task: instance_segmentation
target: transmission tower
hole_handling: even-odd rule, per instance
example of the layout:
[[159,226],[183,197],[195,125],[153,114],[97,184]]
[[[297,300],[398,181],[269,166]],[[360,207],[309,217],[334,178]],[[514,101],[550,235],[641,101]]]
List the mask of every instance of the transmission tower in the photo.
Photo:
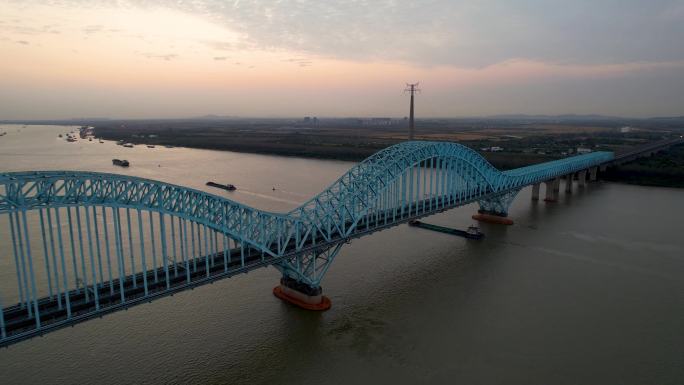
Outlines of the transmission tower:
[[404,91],[410,93],[410,104],[409,127],[409,140],[414,140],[414,94],[421,91],[417,87],[420,83],[412,83],[414,84],[407,83]]

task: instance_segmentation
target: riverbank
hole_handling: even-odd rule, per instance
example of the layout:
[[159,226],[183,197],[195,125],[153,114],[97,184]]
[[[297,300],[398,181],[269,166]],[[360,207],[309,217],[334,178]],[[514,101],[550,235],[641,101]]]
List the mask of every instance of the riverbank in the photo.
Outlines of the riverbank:
[[[358,162],[387,147],[406,140],[403,123],[375,126],[369,126],[345,120],[336,120],[327,124],[309,124],[279,120],[230,120],[226,121],[147,121],[95,123],[96,135],[104,139],[117,140],[143,145],[150,144],[248,153]],[[512,126],[508,123],[496,123],[484,127],[449,121],[423,122],[416,139],[456,141],[477,151],[495,167],[501,170],[517,168],[570,156],[580,150],[624,152],[653,141],[662,140],[664,135],[673,135],[673,132],[658,130],[641,130],[625,133],[610,128],[581,125],[571,127],[559,126]],[[650,160],[640,160],[608,170],[603,177],[608,180],[648,186],[684,187],[684,155],[662,153]]]
[[649,158],[642,158],[620,166],[610,168],[600,175],[603,180],[646,186],[684,188],[684,145],[679,145],[660,152],[654,156]]

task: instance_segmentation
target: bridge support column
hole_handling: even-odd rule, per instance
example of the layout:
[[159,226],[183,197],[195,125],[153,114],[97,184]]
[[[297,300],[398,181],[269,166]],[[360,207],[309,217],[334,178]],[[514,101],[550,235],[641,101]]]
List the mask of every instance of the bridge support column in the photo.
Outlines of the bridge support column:
[[561,180],[560,178],[555,178],[554,181],[553,186],[553,190],[556,197],[557,198],[559,197]]
[[557,202],[559,194],[560,178],[556,178],[545,182],[545,197],[544,202]]
[[538,183],[537,183],[532,186],[532,198],[530,198],[534,201],[538,201],[539,199],[540,188],[540,184]]
[[289,303],[308,310],[314,310],[321,311],[328,310],[331,306],[331,302],[329,298],[323,295],[321,286],[313,287],[289,277],[283,276],[280,281],[280,285],[273,288],[273,294],[280,299]]
[[566,181],[565,188],[565,193],[567,194],[571,194],[572,192],[572,187],[574,174],[569,174],[565,176]]
[[590,181],[592,181],[592,182],[597,180],[597,175],[598,167],[593,167],[589,169],[590,173]]
[[328,310],[331,306],[331,300],[322,294],[321,281],[343,244],[339,243],[331,248],[302,252],[282,260],[274,265],[283,275],[278,286],[273,289],[273,294],[281,300],[304,309],[320,311]]
[[484,200],[479,200],[480,208],[477,214],[472,215],[472,219],[482,222],[497,224],[511,225],[515,222],[506,216],[508,216],[508,209],[517,194],[521,190],[517,189],[500,194]]
[[583,188],[585,187],[586,181],[586,176],[587,172],[586,170],[582,170],[578,172],[578,187]]

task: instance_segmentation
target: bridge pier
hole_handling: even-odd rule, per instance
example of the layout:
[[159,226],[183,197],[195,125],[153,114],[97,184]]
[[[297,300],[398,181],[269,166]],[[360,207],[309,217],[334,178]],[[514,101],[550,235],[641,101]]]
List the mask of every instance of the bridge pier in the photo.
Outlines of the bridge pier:
[[493,223],[491,224],[514,225],[514,221],[507,217],[507,213],[490,212],[483,210],[478,210],[477,214],[472,215],[472,219],[476,220],[480,222]]
[[559,194],[560,184],[560,178],[555,178],[545,182],[545,193],[546,195],[544,201],[548,203],[557,202]]
[[567,194],[571,194],[572,192],[573,179],[574,175],[573,174],[569,174],[565,176],[566,181],[565,188],[565,193]]
[[554,193],[556,197],[556,199],[558,199],[560,191],[561,178],[559,177],[558,177],[554,179],[553,188]]
[[325,250],[315,250],[284,259],[274,265],[282,274],[280,285],[273,288],[273,294],[280,299],[288,303],[307,310],[324,311],[330,309],[331,305],[330,299],[322,294],[320,283],[328,269],[344,243],[339,243]]
[[582,170],[578,172],[578,187],[583,188],[585,187],[586,182],[586,178],[587,170]]
[[280,299],[291,304],[307,310],[324,311],[330,309],[331,305],[330,299],[322,294],[322,287],[313,287],[289,277],[281,277],[279,286],[274,287],[273,294]]
[[532,201],[538,201],[539,199],[540,187],[540,183],[534,183],[532,187]]
[[482,222],[496,224],[511,225],[515,222],[508,217],[508,208],[520,190],[516,189],[498,195],[484,200],[479,200],[480,208],[477,214],[472,215],[472,219]]
[[590,181],[592,181],[592,182],[597,180],[597,175],[598,167],[593,167],[589,169],[590,173]]

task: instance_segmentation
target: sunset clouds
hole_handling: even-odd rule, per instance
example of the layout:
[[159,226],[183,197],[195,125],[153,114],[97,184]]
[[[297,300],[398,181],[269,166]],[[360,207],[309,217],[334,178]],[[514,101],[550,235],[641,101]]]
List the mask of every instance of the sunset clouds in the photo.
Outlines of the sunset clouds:
[[418,109],[423,116],[467,116],[503,113],[597,113],[616,115],[641,116],[683,113],[684,59],[684,8],[681,1],[490,1],[312,1],[211,1],[205,0],[169,2],[153,0],[108,2],[67,0],[61,1],[5,1],[0,3],[0,119],[37,118],[62,118],[78,116],[156,117],[215,114],[286,116],[311,114],[333,116],[383,115],[400,116],[405,115],[402,83],[420,80],[424,89]]

